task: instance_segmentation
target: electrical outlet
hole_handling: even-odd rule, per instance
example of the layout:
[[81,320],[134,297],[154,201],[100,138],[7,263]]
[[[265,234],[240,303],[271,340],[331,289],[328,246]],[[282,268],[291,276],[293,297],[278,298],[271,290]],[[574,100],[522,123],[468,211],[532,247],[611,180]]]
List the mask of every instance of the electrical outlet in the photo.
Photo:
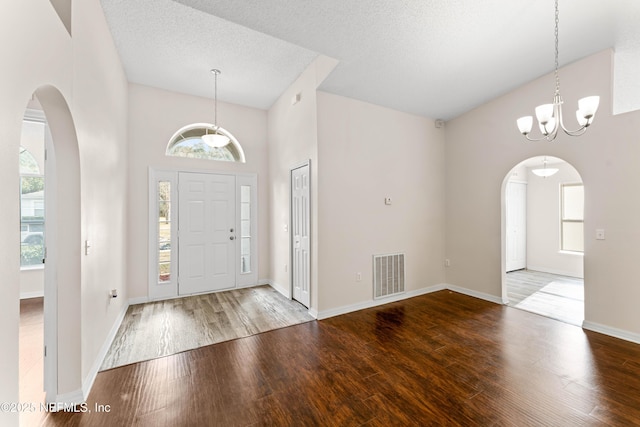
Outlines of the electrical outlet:
[[392,200],[391,197],[385,197],[385,205],[390,205],[392,204]]
[[450,259],[445,259],[445,267],[450,267],[451,264]]
[[356,281],[359,282],[362,280],[362,274],[359,272],[357,272],[356,275]]

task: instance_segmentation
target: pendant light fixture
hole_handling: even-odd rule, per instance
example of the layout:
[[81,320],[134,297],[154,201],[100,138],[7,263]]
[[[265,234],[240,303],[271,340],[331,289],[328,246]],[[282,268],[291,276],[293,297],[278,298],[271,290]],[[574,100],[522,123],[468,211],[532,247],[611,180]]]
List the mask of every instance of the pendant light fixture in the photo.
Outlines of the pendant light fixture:
[[215,148],[221,148],[227,145],[230,141],[229,137],[219,132],[219,127],[217,124],[217,78],[221,71],[217,69],[212,69],[211,72],[214,76],[214,114],[213,133],[207,133],[201,137],[202,141],[206,143],[209,146]]
[[546,104],[538,106],[535,111],[542,137],[538,138],[531,138],[529,134],[532,128],[533,122],[532,116],[528,116],[522,117],[517,120],[517,125],[520,131],[528,140],[533,141],[546,140],[552,142],[556,137],[560,128],[567,134],[571,136],[579,136],[585,133],[587,128],[591,125],[599,104],[599,96],[590,96],[583,98],[578,101],[578,109],[576,113],[579,128],[575,130],[568,130],[563,123],[562,106],[563,102],[560,92],[559,74],[558,72],[559,64],[558,60],[559,54],[558,32],[559,18],[559,13],[558,0],[555,0],[555,92],[552,104]]
[[545,178],[553,175],[558,172],[559,169],[555,168],[547,168],[547,159],[548,158],[544,157],[543,164],[543,168],[533,169],[532,168],[532,173],[533,173],[538,176]]

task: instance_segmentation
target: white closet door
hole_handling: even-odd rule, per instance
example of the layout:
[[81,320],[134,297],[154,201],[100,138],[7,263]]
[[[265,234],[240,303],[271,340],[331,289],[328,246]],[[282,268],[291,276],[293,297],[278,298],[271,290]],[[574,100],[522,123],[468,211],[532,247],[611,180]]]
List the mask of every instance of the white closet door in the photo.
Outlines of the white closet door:
[[507,272],[526,268],[526,203],[526,197],[527,187],[526,183],[512,182],[507,183],[506,198],[506,270]]
[[310,193],[309,164],[291,171],[292,211],[292,237],[293,259],[292,277],[293,281],[293,298],[309,308],[310,304]]

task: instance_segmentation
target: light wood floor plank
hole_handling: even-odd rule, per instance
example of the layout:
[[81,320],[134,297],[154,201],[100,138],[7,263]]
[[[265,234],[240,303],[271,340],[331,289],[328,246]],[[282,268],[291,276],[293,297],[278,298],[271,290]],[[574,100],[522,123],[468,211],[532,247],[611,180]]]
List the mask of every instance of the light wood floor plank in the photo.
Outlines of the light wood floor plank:
[[583,279],[530,270],[519,270],[507,273],[506,278],[507,294],[510,306],[535,313],[581,327],[584,318],[584,286]]
[[130,306],[102,365],[101,370],[169,355],[196,348],[313,320],[306,308],[297,302],[286,298],[269,286],[252,287],[227,291]]

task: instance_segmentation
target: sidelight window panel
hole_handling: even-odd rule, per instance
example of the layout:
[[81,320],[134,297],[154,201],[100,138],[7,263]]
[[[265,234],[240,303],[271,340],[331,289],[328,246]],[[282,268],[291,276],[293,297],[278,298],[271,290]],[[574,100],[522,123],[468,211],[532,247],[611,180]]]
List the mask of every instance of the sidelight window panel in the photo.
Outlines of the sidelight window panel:
[[158,248],[157,252],[158,262],[158,282],[167,282],[171,280],[171,256],[172,252],[171,245],[171,202],[171,183],[168,181],[159,181],[157,191],[158,199],[157,203],[158,209],[158,213],[157,217],[158,221]]

